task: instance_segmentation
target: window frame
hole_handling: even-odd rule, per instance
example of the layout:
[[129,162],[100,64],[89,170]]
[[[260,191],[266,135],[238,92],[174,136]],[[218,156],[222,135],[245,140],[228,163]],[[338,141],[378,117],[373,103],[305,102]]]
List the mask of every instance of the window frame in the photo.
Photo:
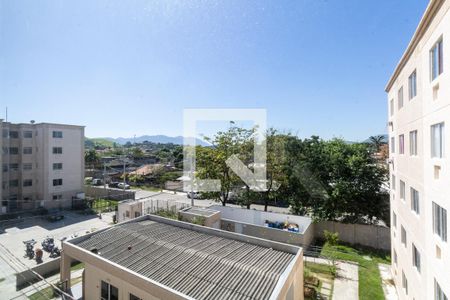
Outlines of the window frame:
[[408,83],[409,99],[410,100],[414,99],[417,95],[417,70],[415,69],[410,75],[408,79]]
[[[430,50],[430,81],[432,82],[438,78],[442,74],[444,70],[443,69],[443,37],[441,36],[433,45]],[[437,62],[434,60],[437,59]]]
[[418,156],[418,140],[417,142],[418,135],[418,131],[416,130],[412,130],[414,131],[410,131],[409,136],[410,156]]
[[412,187],[410,187],[410,192],[411,206],[411,210],[412,210],[418,215],[420,215],[420,198],[419,191],[415,189]]
[[421,257],[420,253],[414,243],[412,243],[412,263],[413,265],[420,274],[421,272]]
[[405,153],[405,139],[404,134],[400,134],[399,137],[399,141],[398,139],[399,145],[399,154],[404,155]]
[[398,110],[401,110],[404,106],[404,96],[403,87],[402,85],[398,91]]
[[433,201],[432,204],[432,212],[433,232],[434,234],[440,237],[440,238],[443,242],[447,242],[447,210],[438,204]]

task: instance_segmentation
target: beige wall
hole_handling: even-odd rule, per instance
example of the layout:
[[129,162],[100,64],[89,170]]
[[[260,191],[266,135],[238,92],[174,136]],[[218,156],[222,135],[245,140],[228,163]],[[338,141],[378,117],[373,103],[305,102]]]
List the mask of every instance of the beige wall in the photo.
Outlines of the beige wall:
[[[397,265],[393,261],[392,270],[400,299],[434,299],[434,279],[436,279],[446,295],[450,297],[450,282],[448,278],[450,267],[450,250],[448,242],[442,242],[439,237],[433,234],[432,219],[432,201],[436,202],[450,213],[450,206],[448,200],[450,193],[450,173],[448,159],[450,152],[449,134],[450,128],[450,17],[448,11],[450,7],[450,1],[432,1],[432,3],[443,3],[441,7],[415,48],[411,56],[388,91],[388,107],[390,107],[389,100],[394,99],[395,107],[393,117],[389,111],[389,121],[393,122],[393,127],[389,127],[389,137],[395,137],[396,151],[391,156],[390,172],[396,176],[396,189],[391,191],[391,215],[394,211],[397,216],[397,227],[391,225],[392,251],[396,251],[398,259]],[[444,159],[431,159],[431,153],[430,126],[441,122],[445,122],[445,145],[446,153]],[[429,51],[441,36],[443,39],[444,72],[435,80],[431,82],[430,75],[430,60]],[[417,96],[409,101],[408,92],[408,78],[415,69],[417,70]],[[412,157],[409,153],[409,132],[413,130],[418,130],[418,156]],[[411,209],[410,192],[410,186],[419,191],[420,203],[420,215],[415,214]],[[412,242],[421,254],[421,269],[420,274],[412,264]],[[404,107],[399,110],[397,93],[402,85],[404,92]],[[405,135],[405,154],[400,156],[398,141],[401,134]],[[400,179],[406,183],[406,194],[405,201],[400,200]],[[405,228],[407,235],[407,244],[406,248],[401,242],[401,225]],[[408,279],[408,296],[402,286],[402,270]],[[434,166],[441,166],[440,179],[434,179]],[[440,247],[443,253],[441,259],[436,258],[436,246]],[[434,89],[438,91],[434,97]]]

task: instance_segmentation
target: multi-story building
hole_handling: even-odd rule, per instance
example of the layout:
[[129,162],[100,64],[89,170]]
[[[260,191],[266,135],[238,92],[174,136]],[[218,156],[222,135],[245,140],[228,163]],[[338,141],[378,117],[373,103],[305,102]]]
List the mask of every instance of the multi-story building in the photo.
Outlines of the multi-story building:
[[450,171],[448,137],[450,121],[450,0],[431,0],[414,35],[386,87],[388,95],[390,148],[392,270],[400,299],[432,299],[447,300],[450,295],[450,250],[447,232],[447,212],[450,208]]
[[1,149],[0,162],[1,169],[0,178],[2,185],[0,192],[1,205],[0,213],[5,213],[42,207],[50,208],[70,206],[73,198],[83,192],[84,174],[84,127],[68,125],[43,123],[15,124],[4,122],[0,119],[0,145]]

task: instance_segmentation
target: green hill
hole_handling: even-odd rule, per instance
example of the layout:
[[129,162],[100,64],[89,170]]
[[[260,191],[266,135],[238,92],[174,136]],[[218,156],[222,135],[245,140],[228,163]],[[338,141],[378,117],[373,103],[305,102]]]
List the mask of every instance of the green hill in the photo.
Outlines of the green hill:
[[113,147],[114,143],[114,142],[107,139],[101,138],[89,138],[85,137],[85,148],[109,148]]

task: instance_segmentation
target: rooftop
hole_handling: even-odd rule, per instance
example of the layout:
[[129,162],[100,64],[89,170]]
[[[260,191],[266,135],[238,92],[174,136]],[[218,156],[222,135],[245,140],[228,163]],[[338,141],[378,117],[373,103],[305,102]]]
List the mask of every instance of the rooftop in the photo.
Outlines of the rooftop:
[[188,296],[197,299],[270,299],[280,278],[294,260],[300,248],[294,247],[296,251],[282,251],[286,245],[218,230],[152,216],[145,216],[129,222],[119,224],[100,232],[92,234],[82,239],[76,239],[68,242],[89,251],[96,249],[99,256]]

